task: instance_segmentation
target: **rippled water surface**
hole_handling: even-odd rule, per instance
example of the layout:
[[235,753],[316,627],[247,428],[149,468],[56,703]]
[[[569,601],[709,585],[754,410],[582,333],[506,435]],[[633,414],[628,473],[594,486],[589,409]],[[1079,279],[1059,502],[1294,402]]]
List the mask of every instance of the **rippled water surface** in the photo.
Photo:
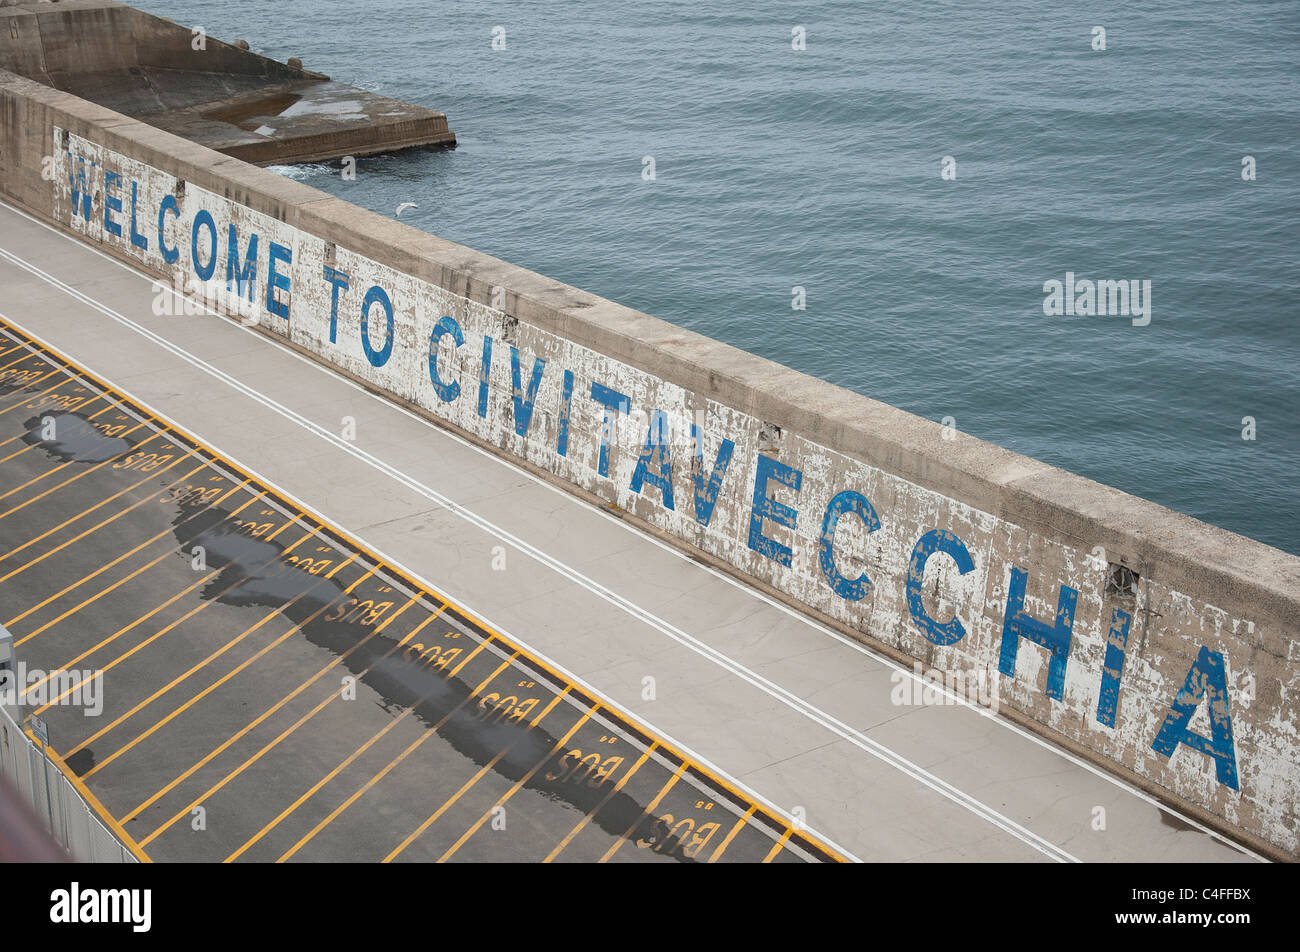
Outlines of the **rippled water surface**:
[[[1300,554],[1300,407],[1297,263],[1300,258],[1300,3],[1270,2],[807,4],[477,2],[142,0],[137,5],[282,60],[294,56],[334,78],[447,112],[460,146],[453,151],[362,159],[355,182],[322,165],[281,171],[386,215],[410,200],[404,221],[932,419],[952,417],[961,430]],[[1045,317],[1043,283],[1066,276],[1151,281],[1151,324],[1135,328],[1128,317]],[[806,288],[807,310],[791,310],[792,286]],[[791,50],[793,26],[805,27],[807,50]],[[1255,158],[1257,180],[1242,181],[1242,157]],[[942,157],[956,159],[956,179],[941,179]],[[506,50],[492,50],[493,27],[505,27]],[[1106,28],[1106,50],[1092,49],[1094,26]],[[642,180],[643,157],[654,156],[656,180]],[[1256,440],[1242,440],[1244,417],[1254,418]]]

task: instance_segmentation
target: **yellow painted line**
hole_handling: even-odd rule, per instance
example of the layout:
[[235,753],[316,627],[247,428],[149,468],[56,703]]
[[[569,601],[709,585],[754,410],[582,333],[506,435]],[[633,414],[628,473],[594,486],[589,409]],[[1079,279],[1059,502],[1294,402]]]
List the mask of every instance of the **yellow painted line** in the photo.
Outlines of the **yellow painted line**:
[[[235,668],[176,708],[126,744],[88,770],[82,777],[88,777],[130,750],[253,664],[301,630],[301,626],[294,626]],[[264,618],[203,662],[140,704],[125,716],[130,716],[222,653],[258,629],[278,613],[280,609],[274,609]]]
[[[194,764],[123,817],[123,822],[129,822],[158,800],[222,753],[295,698],[303,690],[332,668],[340,663],[379,632],[376,630],[325,666],[310,679],[302,684]],[[326,576],[327,579],[354,560],[357,556],[353,555],[339,565]],[[325,703],[333,700],[339,694],[332,691]],[[404,643],[404,638],[385,657]],[[323,703],[313,713],[323,708]],[[335,598],[328,605],[337,603]],[[369,672],[369,667],[362,674]]]
[[125,633],[172,604],[219,574],[223,570],[217,569],[205,575],[166,601],[115,632],[91,647],[86,649],[73,659],[67,662],[29,687],[30,691],[47,682],[58,671],[65,671],[109,644]]
[[[61,381],[30,398],[24,398],[14,405],[6,408],[0,411],[0,415],[3,415],[26,404],[32,403],[36,400],[61,386],[65,381]],[[59,367],[46,373],[32,381],[27,387],[34,386],[34,385],[54,374],[60,372]]]
[[[359,799],[425,741],[432,736],[458,711],[512,664],[519,655],[517,651],[506,659],[471,692],[434,725],[427,729],[398,755],[323,819],[275,861],[279,863],[287,861],[320,832]],[[469,661],[469,656],[457,667],[457,671]],[[413,705],[407,710],[414,710],[417,705]],[[479,647],[487,646],[486,640]]]
[[739,818],[722,842],[718,846],[708,860],[708,863],[716,863],[720,857],[740,831],[746,824],[755,811],[755,806],[751,805],[744,815]]
[[[0,373],[25,360],[34,357],[39,358],[39,354],[33,353],[29,351],[0,368]],[[24,344],[18,343],[14,347],[0,353],[0,357],[9,355],[16,351],[24,349]]]
[[[0,556],[0,561],[4,561],[17,553],[89,514],[97,509],[141,485],[153,477],[152,472],[136,482],[114,494],[103,499],[94,505],[65,520],[52,528]],[[22,507],[20,506],[0,514],[0,519]],[[79,475],[85,475],[105,464],[101,463]],[[69,480],[54,489],[60,488],[73,480]],[[150,440],[161,434],[155,434]],[[108,460],[104,462],[113,462]]]
[[[0,458],[0,464],[7,462],[21,454],[43,444],[39,443],[28,444],[4,457]],[[21,433],[4,441],[0,446],[5,446],[12,442],[22,439],[27,433]]]
[[[107,585],[91,596],[82,600],[62,614],[53,619],[46,622],[41,626],[28,633],[23,638],[18,644],[23,644],[23,642],[30,641],[33,639],[46,629],[55,626],[70,615],[74,615],[83,609],[92,602],[99,598],[103,597],[114,589],[121,587],[137,576],[147,571],[158,563],[160,563],[162,560],[178,553],[182,549],[170,549],[150,561],[145,563],[129,575],[124,576],[116,581],[111,585]],[[169,605],[182,596],[173,596],[165,605]],[[251,500],[247,502],[237,510],[235,512],[244,509],[244,506],[252,506],[252,498]],[[212,576],[217,574],[217,572],[210,572],[204,579],[211,579]],[[229,493],[225,493],[227,497],[239,487],[235,485],[235,489],[231,489]],[[216,506],[218,502],[224,501],[225,497],[223,497],[216,502],[211,504]],[[73,588],[77,588],[77,585],[82,584],[78,582],[73,584]],[[191,587],[186,589],[186,593],[194,587],[192,584]]]
[[[34,559],[0,577],[1,583],[28,569],[72,544],[82,539],[146,503],[154,500],[156,494],[152,493],[133,505],[104,520]],[[182,480],[187,478],[205,467],[208,463],[201,463],[198,467],[163,488],[164,492]],[[190,453],[167,466],[162,472],[181,462],[194,452]],[[159,538],[166,534],[166,530],[157,537]]]
[[542,863],[550,863],[561,853],[593,818],[625,785],[631,778],[650,757],[658,745],[657,742],[651,744],[629,770],[625,772],[621,778],[605,796],[589,811],[545,858]]
[[[226,588],[215,598],[211,600],[206,600],[181,619],[173,623],[104,666],[100,671],[106,671],[130,657],[138,651],[187,619],[192,617],[208,605],[247,580],[251,576],[244,576]],[[100,736],[119,722],[115,722],[107,726],[69,752],[69,755],[75,754],[86,744]],[[70,689],[40,708],[35,713],[40,714],[49,707],[57,703],[69,694],[74,689]],[[299,542],[320,530],[312,529]]]
[[[170,534],[175,527],[169,527],[141,543],[77,581],[72,583],[6,622],[6,626],[10,626],[22,620],[41,608],[130,557],[139,551]],[[265,496],[264,489],[231,514],[236,514],[249,505]],[[190,519],[204,511],[208,507],[204,507],[182,520],[176,525],[182,525]],[[15,643],[19,645],[23,644],[32,635],[28,635]],[[176,550],[169,548],[165,555],[173,554]],[[232,492],[241,488],[248,482],[246,481],[238,486]],[[221,501],[228,497],[229,492]]]
[[787,827],[784,833],[776,842],[761,862],[765,864],[770,863],[775,856],[783,849],[793,832],[793,827]]
[[[432,814],[383,859],[383,863],[389,863],[425,831],[487,773],[518,742],[519,738],[505,747],[467,781]],[[524,733],[528,733],[566,697],[573,686],[567,684],[529,724]],[[589,710],[579,721],[579,725],[591,715]],[[578,729],[576,724],[572,730]]]
[[[663,739],[658,733],[628,711],[620,710],[617,716],[641,733],[657,741],[660,747],[708,778],[710,782],[743,803],[753,803],[752,799],[728,780],[692,761],[674,746]],[[515,650],[537,668],[545,672],[558,683],[568,683],[568,679],[547,662],[516,646],[513,641],[455,602],[450,606],[497,640]],[[165,430],[181,440],[202,448],[230,469],[255,482],[259,478],[237,462],[218,452],[184,428],[156,417]],[[357,539],[337,529],[332,522],[307,506],[296,507],[305,515],[324,525],[331,526],[338,537],[346,541],[346,545],[377,563],[385,561],[374,550]],[[76,376],[94,387],[120,397],[136,410],[142,412],[131,399],[105,380],[68,360],[69,365],[76,367]],[[825,844],[811,839],[805,835],[819,851],[839,862],[847,862],[845,857]],[[393,573],[413,589],[424,589],[423,585],[393,569]],[[761,805],[757,810],[773,821],[784,823],[783,819]],[[0,318],[0,326],[16,336],[26,337],[13,329],[6,321]],[[43,350],[49,350],[33,340],[33,345]]]
[[[305,719],[305,717],[281,734],[221,780],[151,833],[142,842],[142,846],[146,845],[180,819],[209,796],[217,792],[282,740],[294,732]],[[341,595],[347,595],[362,582],[372,576],[378,569],[377,564],[344,591]],[[337,602],[337,597],[321,609]]]
[[[26,482],[10,490],[0,494],[0,501],[13,494],[21,491],[34,483],[37,483],[71,465],[74,460],[68,460],[27,480]],[[13,511],[17,511],[18,507],[0,514],[0,519],[8,515]],[[26,449],[34,448],[30,446]]]
[[[133,454],[141,447],[158,437],[163,435],[164,431],[156,430],[153,434],[118,454],[100,462],[38,495],[0,514],[2,519],[32,503],[41,499],[84,476],[97,471],[110,463],[116,463]],[[34,483],[42,480],[69,465],[77,460],[70,460],[29,480],[20,486],[1,495],[2,499]],[[149,420],[143,420],[116,438],[123,439],[148,424]],[[39,443],[26,448],[35,448]]]
[[[123,400],[117,399],[91,416],[87,418],[87,422],[91,421],[106,412],[122,405]],[[79,405],[77,409],[83,409],[89,403],[109,396],[108,394],[100,393]],[[0,448],[23,438],[26,434],[20,434],[0,442]],[[12,458],[18,453],[0,459],[0,464]],[[71,412],[68,408],[62,412]],[[33,445],[40,445],[39,443]]]
[[[129,742],[102,759],[82,775],[85,780],[128,751],[257,661],[301,629],[296,624],[278,638],[270,642],[253,655],[180,705]],[[79,744],[71,753],[75,753],[127,720],[251,635],[280,613],[281,607],[276,607],[237,636],[126,712]],[[304,591],[283,607],[287,607],[308,592]],[[313,534],[308,532],[299,542]]]
[[[46,629],[55,626],[70,615],[74,615],[99,598],[103,597],[114,589],[120,587],[135,577],[147,571],[158,563],[160,563],[162,560],[178,553],[182,550],[178,548],[176,549],[168,549],[158,557],[150,561],[145,563],[129,575],[117,580],[111,585],[107,585],[91,596],[82,600],[59,616],[46,622],[41,626],[23,636],[21,641],[17,641],[20,646],[24,642],[29,641],[38,635]],[[221,573],[220,567],[217,569],[205,575],[195,583],[186,587],[186,589],[171,597],[150,613],[143,618],[137,619],[130,625],[133,627],[141,622],[150,615],[152,615],[163,609],[178,598],[198,587],[213,576]],[[219,499],[214,499],[214,501],[203,507],[203,509],[197,510],[189,515],[177,525],[183,525],[199,513],[209,509],[213,506],[219,506],[231,496],[231,493],[236,493],[243,488],[244,483],[240,483],[238,486],[234,486]],[[100,641],[94,648],[89,649],[85,652],[64,665],[64,668],[72,667],[76,663],[95,650],[101,648],[111,640]],[[236,510],[226,517],[226,519],[232,519],[249,506],[265,495],[260,493],[256,496],[251,498]],[[82,579],[74,582],[70,588],[76,588],[83,583],[87,579]],[[42,604],[51,600],[58,597],[53,595],[52,598],[47,598]],[[120,633],[126,629],[120,629],[114,637],[122,634]],[[40,680],[37,684],[43,684],[45,679]],[[134,551],[140,547],[136,545],[136,549],[130,551]],[[95,576],[99,574],[99,572],[95,572]],[[225,523],[225,519],[221,521]],[[290,520],[290,522],[294,522],[294,520]],[[147,541],[145,545],[149,545]],[[129,556],[131,553],[127,553]],[[39,605],[35,607],[40,607]]]
[[[573,725],[553,746],[549,753],[521,778],[491,807],[450,847],[440,856],[437,862],[446,862],[481,828],[497,807],[502,807],[520,789],[559,751],[563,749],[570,739],[591,717],[600,706],[596,705],[587,709]],[[466,790],[499,761],[518,740],[501,752],[452,798],[426,823],[431,825],[440,813],[446,810]],[[525,733],[531,731],[549,712],[571,688],[567,686],[549,706],[531,722]],[[392,853],[394,857],[399,850]]]
[[[236,860],[353,762],[398,723],[425,698],[426,694],[415,704],[410,706],[341,762],[265,825],[252,837],[224,859],[223,863],[230,863]],[[359,680],[372,670],[376,664],[390,657],[446,609],[445,603],[437,612],[425,619],[384,654],[358,673],[355,679]],[[375,631],[324,668],[260,718],[259,722],[356,650],[380,632]],[[311,718],[341,694],[340,690],[332,689],[329,695],[311,713]]]
[[[45,750],[51,760],[65,776],[100,819],[128,850],[142,863],[153,862],[135,840],[112,815],[89,789],[75,772],[67,766],[65,760],[56,753],[54,749],[46,745]],[[39,743],[29,728],[25,733],[35,743]]]
[[[137,653],[200,612],[216,599],[204,601],[180,618],[166,626],[151,636],[100,668],[100,672],[106,672]],[[242,583],[247,578],[242,578],[223,590],[223,595]],[[40,713],[60,699],[54,699],[35,712]]]
[[[1,520],[42,499],[72,483],[100,469],[109,463],[119,461],[126,453],[110,458],[82,471],[33,497],[0,513]],[[47,476],[70,465],[76,460],[70,460],[55,468],[30,479],[22,485],[0,497],[1,499],[34,483],[41,481]],[[161,435],[156,432],[131,448],[129,452],[134,453],[137,449]],[[145,424],[141,423],[134,430]]]
[[[152,644],[174,628],[183,622],[194,617],[215,601],[220,601],[222,596],[224,596],[228,592],[232,592],[253,576],[244,575],[239,577],[239,578],[216,594],[211,600],[205,600],[188,611],[179,618],[161,630],[154,633],[145,640],[140,643],[126,652],[119,655],[107,664],[100,668],[100,671],[107,671],[111,668],[116,666],[130,657],[141,649]],[[145,615],[140,616],[140,618],[136,619],[124,628],[119,629],[98,645],[96,645],[96,648],[101,648],[101,646],[106,645],[123,632],[129,631],[151,615],[155,614],[162,609],[179,598],[185,592],[181,592],[160,605]],[[98,737],[111,727],[113,727],[116,722],[113,723],[98,732],[95,736],[83,741],[68,755],[71,756],[91,741]],[[216,570],[211,571],[201,579],[186,589],[186,592],[207,580],[221,572],[220,568],[216,568]],[[59,695],[61,696],[55,698],[46,705],[38,710],[35,714],[40,714],[45,708],[57,703],[67,696],[69,692],[65,692]],[[315,533],[320,532],[320,526],[308,532],[307,534],[293,544],[298,546],[298,542],[303,542],[303,538],[312,537]],[[87,653],[94,652],[95,648],[93,648],[79,655],[78,659],[85,658]],[[298,516],[294,516],[286,525],[298,522]],[[271,559],[268,561],[261,562],[256,566],[260,568],[274,559]],[[22,640],[15,643],[18,644],[22,644]],[[284,550],[289,552],[289,549]],[[31,637],[30,635],[26,637]]]
[[610,860],[632,834],[645,817],[651,816],[661,801],[674,786],[686,770],[688,765],[684,760],[676,771],[654,798],[643,810],[622,836],[614,843],[597,862],[604,863]]

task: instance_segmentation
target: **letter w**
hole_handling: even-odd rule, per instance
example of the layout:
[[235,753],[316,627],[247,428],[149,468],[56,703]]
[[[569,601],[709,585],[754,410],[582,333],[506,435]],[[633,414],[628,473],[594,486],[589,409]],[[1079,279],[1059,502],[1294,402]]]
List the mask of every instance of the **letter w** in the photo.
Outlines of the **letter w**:
[[[86,174],[86,160],[82,157],[74,157],[69,151],[68,155],[69,163],[68,173],[74,217],[79,211],[84,220],[89,221],[92,209],[92,196]],[[75,160],[78,175],[74,177],[72,164]],[[91,169],[95,169],[95,163],[91,162]]]

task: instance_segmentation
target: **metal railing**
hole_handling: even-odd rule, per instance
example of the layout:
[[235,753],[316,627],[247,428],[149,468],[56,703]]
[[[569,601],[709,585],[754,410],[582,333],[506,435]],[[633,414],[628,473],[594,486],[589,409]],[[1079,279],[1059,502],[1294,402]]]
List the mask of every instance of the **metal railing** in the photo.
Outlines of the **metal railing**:
[[75,860],[83,862],[112,863],[138,862],[137,858],[104,824],[71,780],[21,728],[9,711],[0,704],[0,771],[34,817],[44,822],[50,835]]

